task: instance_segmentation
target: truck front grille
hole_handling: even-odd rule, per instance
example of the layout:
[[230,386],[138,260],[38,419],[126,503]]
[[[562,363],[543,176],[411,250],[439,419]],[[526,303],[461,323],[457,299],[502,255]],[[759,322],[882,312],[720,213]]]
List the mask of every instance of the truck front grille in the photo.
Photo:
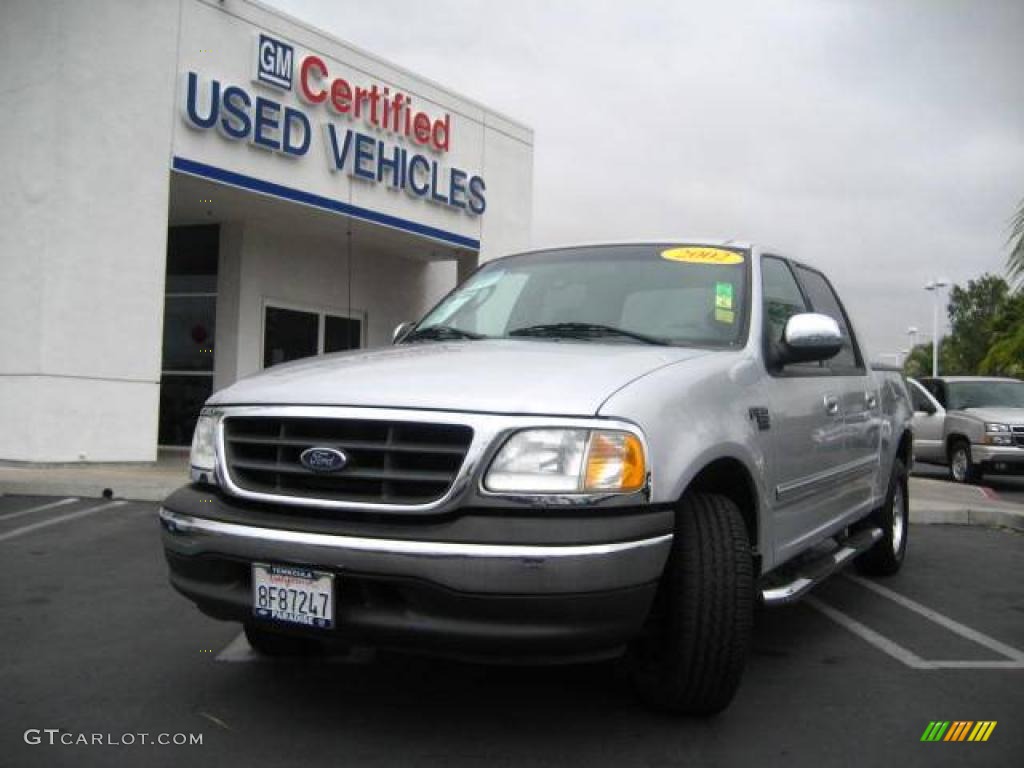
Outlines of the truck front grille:
[[1012,429],[1014,444],[1019,447],[1024,447],[1024,426],[1014,426],[1010,429]]
[[[471,443],[473,432],[467,425],[306,417],[251,416],[229,416],[224,419],[224,441],[226,468],[232,482],[242,490],[279,496],[374,504],[421,505],[441,499],[452,486]],[[342,469],[332,472],[313,472],[300,462],[301,452],[313,447],[338,449],[346,455],[348,461]]]

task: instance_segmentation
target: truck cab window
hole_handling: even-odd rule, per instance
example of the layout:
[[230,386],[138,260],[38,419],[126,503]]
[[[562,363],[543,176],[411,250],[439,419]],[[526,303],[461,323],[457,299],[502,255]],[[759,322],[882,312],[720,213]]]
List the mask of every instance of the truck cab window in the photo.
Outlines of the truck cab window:
[[813,311],[833,318],[839,326],[843,340],[842,348],[838,354],[825,364],[835,372],[851,372],[862,368],[845,313],[834,291],[822,273],[797,265],[796,271],[812,305]]

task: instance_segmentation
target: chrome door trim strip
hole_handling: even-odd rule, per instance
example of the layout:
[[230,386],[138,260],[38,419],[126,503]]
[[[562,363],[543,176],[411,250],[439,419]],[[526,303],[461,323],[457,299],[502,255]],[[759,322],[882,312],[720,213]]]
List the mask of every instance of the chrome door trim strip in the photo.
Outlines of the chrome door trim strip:
[[814,493],[823,486],[829,485],[842,479],[849,479],[863,475],[877,469],[880,459],[876,456],[868,456],[792,481],[778,485],[775,490],[776,499],[780,501],[791,501]]

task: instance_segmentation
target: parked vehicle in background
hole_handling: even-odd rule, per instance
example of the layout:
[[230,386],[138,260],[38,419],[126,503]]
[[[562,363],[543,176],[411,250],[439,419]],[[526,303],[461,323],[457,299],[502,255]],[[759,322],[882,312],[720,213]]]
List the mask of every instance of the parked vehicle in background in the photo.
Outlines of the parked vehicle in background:
[[914,410],[913,422],[915,459],[922,462],[948,466],[951,479],[960,483],[979,483],[985,473],[1024,473],[1024,382],[1015,379],[988,377],[926,377],[918,380],[908,379]]
[[648,705],[675,712],[710,714],[725,708],[738,687],[749,649],[755,601],[777,604],[795,600],[849,561],[873,576],[893,574],[904,562],[908,530],[907,472],[911,458],[910,402],[901,373],[871,369],[833,286],[820,271],[748,245],[728,244],[645,243],[567,248],[520,254],[488,262],[413,327],[400,327],[395,346],[294,362],[238,382],[210,398],[197,426],[191,461],[194,483],[167,498],[160,513],[172,585],[212,617],[242,622],[252,647],[266,654],[297,652],[326,639],[461,657],[551,662],[625,655],[637,693]]

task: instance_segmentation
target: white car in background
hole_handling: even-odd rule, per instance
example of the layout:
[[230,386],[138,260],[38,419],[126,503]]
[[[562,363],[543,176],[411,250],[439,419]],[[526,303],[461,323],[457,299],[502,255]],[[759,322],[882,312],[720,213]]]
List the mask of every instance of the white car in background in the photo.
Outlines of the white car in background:
[[933,377],[907,380],[913,405],[914,456],[916,461],[948,466],[951,480],[962,483],[979,483],[985,473],[1024,474],[1024,381],[1007,378],[965,377]]

